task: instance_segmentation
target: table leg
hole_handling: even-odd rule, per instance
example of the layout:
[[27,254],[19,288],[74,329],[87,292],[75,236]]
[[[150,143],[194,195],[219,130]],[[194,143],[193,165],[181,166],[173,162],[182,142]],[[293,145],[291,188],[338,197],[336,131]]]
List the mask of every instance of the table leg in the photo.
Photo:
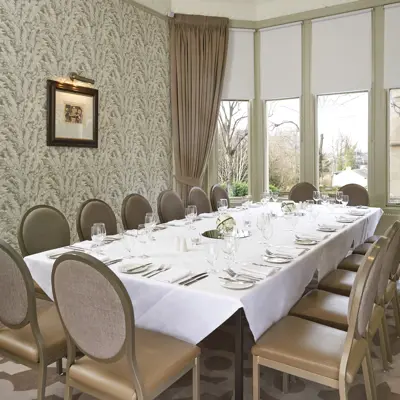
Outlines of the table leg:
[[243,335],[244,325],[243,321],[244,313],[242,308],[236,312],[235,317],[235,381],[234,396],[234,400],[243,400],[243,372]]

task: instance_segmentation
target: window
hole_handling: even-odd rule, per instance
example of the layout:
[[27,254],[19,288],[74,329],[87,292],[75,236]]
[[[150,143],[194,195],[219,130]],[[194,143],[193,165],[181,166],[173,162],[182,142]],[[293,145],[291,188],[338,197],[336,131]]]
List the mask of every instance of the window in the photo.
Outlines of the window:
[[300,100],[296,98],[292,99],[279,100],[266,102],[266,114],[267,134],[266,143],[268,166],[268,181],[270,190],[277,190],[282,193],[289,192],[292,187],[300,181]]
[[318,114],[317,132],[318,132],[319,183],[320,189],[326,191],[333,190],[344,185],[354,183],[367,188],[368,180],[368,92],[349,93],[326,95],[320,95],[317,100]]
[[400,203],[400,89],[393,89],[389,91],[389,164],[390,162],[389,171],[389,203]]
[[249,105],[248,101],[222,101],[218,118],[218,134],[217,138],[218,154],[218,182],[228,189],[230,196],[237,197],[241,197],[248,194],[248,177],[249,165],[248,161],[249,125]]

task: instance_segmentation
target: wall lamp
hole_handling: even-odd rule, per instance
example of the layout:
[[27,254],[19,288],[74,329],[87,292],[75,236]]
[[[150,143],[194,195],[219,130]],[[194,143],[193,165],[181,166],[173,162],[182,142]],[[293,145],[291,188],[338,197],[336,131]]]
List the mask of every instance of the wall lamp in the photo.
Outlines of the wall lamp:
[[69,76],[72,81],[76,80],[87,83],[94,85],[93,84],[96,82],[92,79],[81,76],[74,72],[71,72]]

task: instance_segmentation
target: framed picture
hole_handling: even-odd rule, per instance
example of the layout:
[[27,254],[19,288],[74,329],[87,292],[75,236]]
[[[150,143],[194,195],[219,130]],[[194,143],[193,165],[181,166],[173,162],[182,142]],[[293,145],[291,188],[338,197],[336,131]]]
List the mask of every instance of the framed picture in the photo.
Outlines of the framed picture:
[[92,88],[76,86],[49,80],[47,82],[47,111],[48,115],[47,128],[47,146],[55,146],[98,147],[98,90]]

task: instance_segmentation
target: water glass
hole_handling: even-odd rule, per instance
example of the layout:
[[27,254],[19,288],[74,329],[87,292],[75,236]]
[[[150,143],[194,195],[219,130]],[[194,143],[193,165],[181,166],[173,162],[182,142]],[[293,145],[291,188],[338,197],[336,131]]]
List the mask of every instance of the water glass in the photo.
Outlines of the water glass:
[[279,197],[279,191],[274,191],[272,194],[272,200],[276,203],[278,201]]
[[234,231],[231,233],[224,236],[224,247],[223,251],[227,256],[228,264],[230,265],[236,261],[236,256],[238,249],[239,243],[239,239]]
[[215,243],[211,243],[207,245],[206,250],[206,260],[211,266],[211,268],[207,270],[207,273],[219,273],[218,269],[216,269],[216,265],[219,255],[219,248],[217,244]]
[[321,196],[321,202],[323,205],[327,205],[328,204],[329,196],[327,193],[322,193]]
[[149,237],[148,232],[148,231],[146,228],[145,224],[139,224],[138,227],[137,231],[138,241],[141,243],[143,252],[139,257],[143,258],[147,258],[149,257],[145,252],[146,245],[148,242]]
[[105,224],[103,223],[95,223],[91,228],[91,238],[95,245],[95,247],[97,247],[101,246],[101,245],[104,240],[106,236],[106,231]]
[[226,199],[220,199],[217,204],[218,210],[220,213],[224,213],[228,208],[228,200]]
[[308,212],[310,212],[312,209],[314,205],[314,200],[306,200],[305,205],[305,210]]
[[321,199],[321,195],[320,191],[313,191],[313,198],[316,204],[318,204],[318,203]]
[[271,195],[269,191],[266,191],[262,193],[261,199],[261,203],[264,205],[268,205],[269,202],[271,198]]
[[295,229],[297,225],[298,221],[298,217],[293,213],[289,213],[284,215],[285,220],[288,222],[290,228],[287,230],[293,232]]
[[244,213],[243,224],[245,230],[250,230],[252,225],[251,217],[251,213],[249,211]]
[[124,246],[130,257],[134,257],[134,256],[133,252],[136,244],[136,238],[138,237],[130,232],[124,231],[123,233],[122,242]]
[[188,218],[189,224],[189,228],[191,229],[195,229],[193,225],[194,220],[197,218],[197,207],[193,205],[190,205],[186,208],[185,213],[187,220]]
[[343,195],[343,197],[342,204],[346,207],[349,202],[349,196],[347,195]]
[[341,191],[337,191],[336,196],[336,198],[337,202],[341,204],[343,200],[343,192]]

